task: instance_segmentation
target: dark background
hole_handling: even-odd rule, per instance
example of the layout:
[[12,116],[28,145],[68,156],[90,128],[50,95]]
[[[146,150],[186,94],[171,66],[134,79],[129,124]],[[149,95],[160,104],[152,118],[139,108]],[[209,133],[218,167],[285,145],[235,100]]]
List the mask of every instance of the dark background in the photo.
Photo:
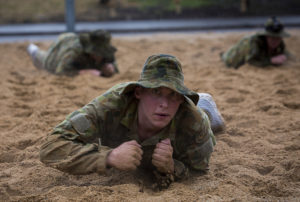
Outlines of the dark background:
[[[300,0],[75,0],[76,21],[89,22],[103,21],[126,20],[157,19],[188,19],[211,18],[241,17],[258,16],[271,16],[276,15],[281,16],[300,15]],[[64,22],[64,0],[28,0],[24,1],[16,0],[0,0],[0,24],[25,23],[60,22]]]

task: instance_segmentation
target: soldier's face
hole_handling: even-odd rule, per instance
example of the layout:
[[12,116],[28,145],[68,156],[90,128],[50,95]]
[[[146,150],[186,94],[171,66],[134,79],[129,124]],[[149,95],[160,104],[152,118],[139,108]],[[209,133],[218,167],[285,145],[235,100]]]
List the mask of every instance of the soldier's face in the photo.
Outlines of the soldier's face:
[[172,90],[168,88],[164,87],[150,89],[139,87],[137,87],[135,91],[135,95],[138,100],[139,98],[138,111],[138,124],[145,128],[151,130],[156,131],[160,130],[169,124],[169,123],[175,115],[180,105],[184,100],[183,96]]
[[276,37],[268,36],[266,37],[268,45],[271,49],[273,49],[277,48],[280,44],[282,40],[280,37]]

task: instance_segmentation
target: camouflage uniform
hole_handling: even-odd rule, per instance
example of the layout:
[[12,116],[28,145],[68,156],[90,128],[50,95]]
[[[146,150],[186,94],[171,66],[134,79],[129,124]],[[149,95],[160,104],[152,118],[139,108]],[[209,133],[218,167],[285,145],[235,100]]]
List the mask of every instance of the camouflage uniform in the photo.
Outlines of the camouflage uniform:
[[[166,55],[157,55],[149,57],[146,62],[139,81],[118,84],[82,108],[68,115],[66,119],[53,130],[52,134],[47,137],[47,141],[42,147],[40,153],[41,162],[66,172],[73,174],[87,174],[92,172],[103,173],[108,169],[106,166],[106,157],[110,151],[126,141],[135,140],[142,146],[143,156],[140,167],[152,170],[156,170],[151,162],[152,154],[157,143],[163,139],[170,138],[173,149],[173,155],[176,179],[182,179],[188,175],[188,167],[192,169],[203,171],[207,171],[210,157],[215,144],[215,140],[208,117],[203,111],[195,106],[198,101],[198,97],[197,93],[188,90],[183,84],[183,76],[180,64],[175,57]],[[176,114],[168,126],[151,138],[141,141],[137,133],[137,111],[138,101],[135,97],[134,90],[136,86],[140,86],[150,88],[156,88],[160,86],[164,86],[179,92],[184,96],[185,100],[180,106]]]
[[[117,73],[118,71],[117,66],[115,60],[114,53],[116,50],[114,47],[110,45],[110,34],[106,32],[99,30],[89,33],[85,33],[77,35],[73,33],[69,33],[61,34],[55,43],[51,45],[47,52],[39,51],[36,55],[43,65],[45,69],[52,73],[59,74],[76,74],[79,70],[86,69],[96,69],[101,71],[102,66],[106,63],[113,63]],[[102,61],[97,63],[91,56],[93,54],[98,55],[102,57]],[[96,35],[93,39],[91,36],[92,34]]]
[[224,61],[227,67],[231,67],[238,68],[243,64],[248,63],[257,66],[263,66],[272,65],[271,60],[272,57],[282,54],[286,54],[284,41],[282,41],[276,49],[269,53],[268,46],[266,39],[266,36],[282,37],[286,37],[289,35],[283,31],[283,25],[275,18],[270,18],[266,23],[264,32],[260,32],[250,36],[247,36],[242,39],[235,45],[228,50],[228,51],[221,55],[222,60]]
[[232,67],[237,68],[246,63],[248,63],[257,66],[264,66],[271,65],[270,58],[277,55],[282,54],[285,52],[285,47],[284,42],[280,42],[282,43],[271,53],[268,52],[268,48],[265,36],[263,36],[259,34],[255,34],[255,35],[245,37],[242,39],[235,45],[222,55],[222,58],[225,63],[228,67]]

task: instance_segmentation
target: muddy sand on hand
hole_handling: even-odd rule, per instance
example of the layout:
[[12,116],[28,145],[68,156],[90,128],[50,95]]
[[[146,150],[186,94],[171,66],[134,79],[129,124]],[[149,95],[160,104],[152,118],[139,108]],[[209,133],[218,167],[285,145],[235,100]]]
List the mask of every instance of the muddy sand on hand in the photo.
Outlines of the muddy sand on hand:
[[[0,84],[1,89],[0,98],[1,113],[0,120],[0,201],[276,201],[300,201],[300,59],[295,57],[300,55],[300,30],[290,30],[292,36],[285,40],[292,57],[285,65],[278,67],[259,68],[244,64],[239,70],[226,68],[219,58],[219,54],[227,49],[247,33],[212,33],[174,34],[160,34],[113,38],[112,42],[118,49],[116,56],[121,73],[111,78],[103,78],[87,75],[74,77],[56,76],[35,68],[26,52],[27,43],[0,44],[1,77]],[[174,183],[166,190],[155,192],[151,187],[151,178],[141,171],[123,172],[111,169],[105,176],[96,174],[74,176],[46,166],[39,161],[39,150],[46,135],[50,133],[53,127],[63,121],[66,115],[81,107],[117,83],[138,79],[143,65],[148,56],[158,53],[173,54],[182,62],[186,86],[197,92],[206,92],[212,94],[226,122],[227,128],[225,132],[216,136],[217,143],[210,162],[210,170],[205,176],[192,171],[189,180]],[[37,43],[43,48],[49,47],[51,41]]]

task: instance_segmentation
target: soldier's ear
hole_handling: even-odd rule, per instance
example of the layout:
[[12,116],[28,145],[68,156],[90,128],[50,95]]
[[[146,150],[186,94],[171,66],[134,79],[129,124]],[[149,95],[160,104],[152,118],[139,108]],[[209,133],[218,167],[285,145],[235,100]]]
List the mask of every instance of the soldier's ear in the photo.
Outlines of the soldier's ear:
[[138,87],[135,87],[134,93],[136,98],[139,99],[140,99],[142,92],[143,88],[140,86],[136,86]]

